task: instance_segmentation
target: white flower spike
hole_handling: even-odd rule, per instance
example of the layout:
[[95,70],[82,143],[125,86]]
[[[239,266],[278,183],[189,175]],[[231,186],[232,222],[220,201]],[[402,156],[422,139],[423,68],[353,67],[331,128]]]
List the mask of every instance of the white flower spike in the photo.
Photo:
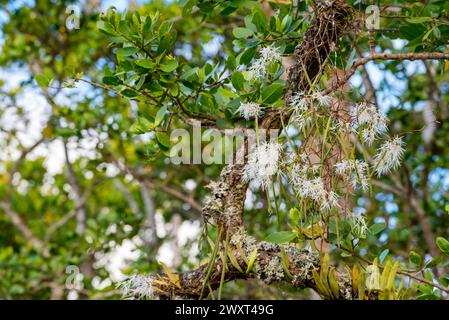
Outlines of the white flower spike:
[[404,153],[404,149],[403,147],[404,143],[400,137],[396,137],[391,140],[386,141],[378,150],[374,160],[376,172],[379,177],[399,167],[402,158]]
[[152,285],[154,278],[138,274],[134,274],[119,284],[119,287],[123,289],[125,296],[132,296],[140,299],[144,298],[149,299],[153,298],[154,294],[154,290]]
[[387,130],[387,123],[388,121],[386,117],[378,111],[375,105],[364,103],[360,103],[352,108],[351,111],[352,124],[355,129],[362,128],[362,135],[363,141],[369,145],[371,145],[379,135],[383,132]]
[[260,58],[256,60],[252,64],[249,69],[249,74],[250,78],[255,79],[265,76],[266,72],[266,67],[277,61],[281,61],[282,57],[280,50],[272,44],[270,46],[264,47],[260,50]]
[[279,168],[281,155],[281,145],[277,143],[264,143],[259,146],[255,147],[254,151],[249,155],[248,161],[244,168],[243,177],[245,181],[251,181],[257,185],[261,185],[263,189],[267,189],[270,185],[272,176],[276,174]]
[[241,103],[241,104],[237,110],[240,114],[243,117],[247,120],[252,119],[250,118],[258,117],[263,113],[260,105],[254,102],[249,102],[247,103]]

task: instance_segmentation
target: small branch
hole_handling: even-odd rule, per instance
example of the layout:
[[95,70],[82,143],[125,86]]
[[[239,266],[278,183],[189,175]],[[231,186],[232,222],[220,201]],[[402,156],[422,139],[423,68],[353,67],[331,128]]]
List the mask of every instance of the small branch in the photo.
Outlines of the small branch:
[[354,62],[351,67],[342,79],[333,85],[329,88],[323,91],[323,94],[328,94],[334,91],[348,82],[352,75],[354,75],[358,68],[362,66],[371,61],[378,60],[412,60],[410,61],[419,60],[449,60],[449,53],[442,53],[436,52],[430,53],[424,52],[426,53],[374,53],[366,57],[360,59]]
[[26,224],[17,212],[11,208],[11,205],[7,202],[0,202],[0,208],[2,208],[11,221],[13,225],[17,228],[24,238],[35,248],[43,248],[43,242],[36,237],[34,235],[30,228]]
[[187,196],[181,192],[177,190],[166,185],[157,184],[153,182],[146,180],[140,180],[145,186],[151,189],[156,190],[158,189],[163,191],[168,194],[171,195],[179,200],[188,204],[195,210],[199,212],[201,212],[202,208],[200,204],[199,204],[191,197]]
[[48,230],[45,237],[45,243],[49,242],[52,236],[58,229],[62,227],[66,224],[74,217],[75,217],[78,211],[81,207],[84,207],[95,186],[99,184],[101,182],[95,182],[97,183],[93,183],[91,187],[86,191],[85,191],[76,207],[71,210],[59,220],[49,226]]
[[438,106],[440,110],[440,114],[442,119],[445,120],[449,118],[449,114],[447,106],[447,104],[444,99],[443,95],[437,81],[434,68],[427,62],[424,63],[429,80],[430,86],[429,91],[430,95],[435,102]]
[[175,189],[166,185],[156,183],[148,180],[144,177],[136,170],[119,161],[114,155],[110,154],[113,159],[113,161],[121,171],[131,174],[135,179],[144,185],[148,188],[154,190],[160,190],[174,197],[183,202],[188,204],[195,210],[201,214],[202,209],[201,205],[197,203],[193,197],[190,197]]
[[30,147],[24,150],[18,160],[14,164],[10,172],[10,179],[9,177],[7,196],[8,202],[4,201],[0,202],[0,208],[2,208],[13,224],[27,241],[29,241],[34,248],[43,248],[43,242],[34,235],[32,231],[21,217],[11,206],[13,198],[13,177],[20,169],[20,167],[25,160],[27,155],[43,142],[47,139],[42,137]]
[[142,214],[138,205],[132,195],[121,181],[117,179],[114,179],[113,184],[114,182],[115,187],[123,194],[127,201],[133,213],[137,216],[142,216]]
[[76,81],[78,81],[86,83],[94,87],[96,87],[104,90],[118,95],[119,97],[124,98],[126,97],[121,93],[113,88],[109,87],[105,85],[101,84],[85,79],[81,78],[77,78]]
[[403,196],[404,192],[390,185],[378,180],[372,180],[372,184],[384,190],[388,191],[401,197]]
[[155,213],[154,202],[153,198],[144,184],[140,189],[143,202],[144,206],[145,218],[143,222],[143,240],[149,247],[153,246],[156,241],[156,228]]
[[81,191],[80,186],[72,165],[70,161],[68,152],[67,141],[63,140],[64,151],[67,168],[66,175],[67,179],[73,190],[74,200],[76,207],[76,215],[77,225],[76,230],[79,235],[83,234],[86,228],[86,217],[87,215],[85,206],[85,202],[82,201]]
[[37,147],[47,139],[44,136],[28,148],[24,150],[19,158],[14,164],[10,172],[9,187],[9,194],[11,197],[13,190],[13,188],[12,183],[14,174],[18,172],[23,162],[26,158],[26,156],[30,153]]

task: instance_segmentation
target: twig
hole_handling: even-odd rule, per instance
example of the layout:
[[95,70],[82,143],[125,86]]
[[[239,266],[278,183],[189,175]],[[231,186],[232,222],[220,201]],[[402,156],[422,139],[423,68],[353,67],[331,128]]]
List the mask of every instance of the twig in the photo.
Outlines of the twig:
[[345,84],[357,70],[361,66],[371,61],[376,60],[412,60],[410,61],[419,60],[449,60],[449,53],[444,53],[434,52],[430,53],[424,52],[426,53],[374,53],[366,57],[360,59],[354,62],[351,67],[347,72],[342,79],[333,85],[329,88],[324,90],[322,94],[328,94],[334,91]]

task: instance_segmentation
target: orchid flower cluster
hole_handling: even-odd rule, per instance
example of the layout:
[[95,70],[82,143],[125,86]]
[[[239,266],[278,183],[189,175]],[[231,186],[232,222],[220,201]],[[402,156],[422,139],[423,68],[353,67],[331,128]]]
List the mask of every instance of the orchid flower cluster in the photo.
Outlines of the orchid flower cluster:
[[[346,112],[346,117],[342,117],[334,107],[336,103],[333,98],[318,91],[307,94],[301,91],[290,99],[289,106],[292,116],[288,126],[284,129],[288,136],[296,128],[296,138],[293,142],[289,139],[289,147],[284,149],[277,143],[266,143],[257,147],[248,157],[248,161],[244,168],[244,179],[268,189],[276,177],[284,177],[300,203],[310,202],[314,211],[322,213],[343,212],[349,219],[355,233],[362,237],[367,231],[366,217],[361,213],[356,214],[341,205],[343,196],[359,188],[364,192],[369,192],[373,175],[382,176],[399,167],[404,151],[402,138],[396,137],[384,140],[373,157],[368,156],[367,148],[386,135],[388,120],[375,106],[364,102],[356,105]],[[245,118],[260,115],[260,108],[247,104],[243,104],[240,111]],[[359,159],[355,156],[359,153],[364,157]]]
[[[244,180],[267,191],[273,188],[273,197],[276,198],[275,189],[275,181],[287,183],[289,189],[298,200],[298,204],[303,205],[316,213],[327,215],[343,213],[347,216],[356,234],[361,236],[367,231],[366,218],[362,213],[354,214],[345,203],[345,195],[353,192],[358,189],[365,193],[371,191],[371,181],[374,175],[382,176],[399,167],[404,152],[402,139],[398,137],[384,140],[374,156],[369,156],[367,150],[387,134],[388,118],[378,110],[375,105],[363,102],[348,108],[341,108],[338,100],[318,90],[311,89],[310,92],[298,92],[288,99],[288,108],[292,115],[284,131],[287,136],[294,133],[295,139],[287,139],[289,145],[285,148],[276,142],[259,144],[249,152],[248,159],[243,171]],[[272,64],[280,62],[282,58],[280,50],[273,44],[260,49],[260,55],[248,69],[248,77],[253,81],[265,81]],[[259,117],[263,114],[263,106],[257,102],[247,101],[242,103],[236,111],[247,121],[254,119],[257,134]],[[364,156],[358,158],[358,153]]]
[[248,71],[249,77],[256,80],[262,77],[266,77],[266,69],[272,64],[276,62],[281,62],[282,56],[280,51],[273,43],[265,48],[264,46],[260,51],[260,58],[259,58],[253,62]]
[[139,299],[150,299],[154,297],[153,277],[140,274],[134,274],[127,278],[123,281],[119,283],[118,287],[123,290],[125,296],[130,297],[135,297]]
[[243,177],[245,181],[252,181],[256,186],[260,186],[264,189],[268,189],[272,182],[272,177],[278,172],[280,163],[282,146],[277,143],[267,143],[269,142],[256,146],[254,151],[249,156],[247,164],[244,168]]
[[332,100],[330,96],[321,94],[321,92],[317,91],[309,95],[304,94],[306,93],[300,92],[296,93],[290,100],[289,107],[293,111],[294,121],[298,125],[299,130],[303,130],[306,126],[311,124],[312,118],[312,114],[316,112],[321,108],[325,108],[327,109],[331,106]]
[[261,105],[257,103],[253,102],[248,102],[246,103],[242,103],[237,110],[240,114],[241,116],[247,120],[250,120],[251,118],[260,117],[263,113],[263,111]]
[[[261,78],[265,78],[268,69],[272,64],[277,62],[281,62],[282,56],[280,50],[273,43],[271,45],[261,48],[260,53],[260,57],[254,61],[248,70],[248,77],[253,80],[257,80]],[[263,107],[259,104],[255,102],[242,102],[237,110],[237,111],[241,116],[247,120],[254,118],[260,117],[263,113]]]

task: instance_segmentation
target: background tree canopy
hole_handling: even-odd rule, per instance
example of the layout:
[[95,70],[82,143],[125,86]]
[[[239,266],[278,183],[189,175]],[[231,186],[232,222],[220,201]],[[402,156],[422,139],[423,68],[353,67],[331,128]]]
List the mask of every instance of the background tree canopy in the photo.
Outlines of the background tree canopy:
[[[233,0],[131,1],[0,1],[0,299],[106,299],[133,296],[138,298],[253,299],[447,299],[449,295],[449,76],[449,2],[443,0],[413,1],[276,0],[270,1]],[[250,129],[257,133],[273,128],[280,135],[270,142],[257,141],[253,150],[231,140],[231,149],[224,147],[225,141],[206,138],[213,133],[246,132]],[[174,164],[173,145],[190,151],[190,163]],[[192,160],[195,146],[221,161],[210,163]],[[183,129],[193,137],[180,142],[172,136],[175,129]],[[241,155],[243,161],[223,164],[225,155]],[[200,122],[203,138],[194,136]]]

